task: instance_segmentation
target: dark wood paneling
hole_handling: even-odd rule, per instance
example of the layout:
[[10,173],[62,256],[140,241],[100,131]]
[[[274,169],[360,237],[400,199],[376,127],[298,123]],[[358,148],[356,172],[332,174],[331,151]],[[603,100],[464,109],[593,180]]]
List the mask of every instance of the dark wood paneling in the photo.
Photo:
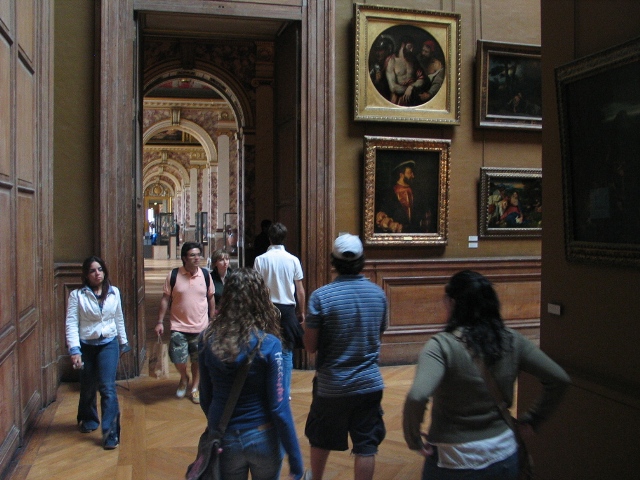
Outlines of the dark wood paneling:
[[52,130],[51,81],[52,21],[50,0],[3,0],[0,5],[0,155],[0,209],[4,217],[0,235],[0,269],[5,272],[0,283],[0,475],[9,464],[10,458],[24,437],[36,414],[43,406],[42,388],[43,369],[51,352],[44,341],[42,319],[52,317],[52,231],[51,214],[52,194],[51,173],[52,157],[50,140]]
[[380,361],[382,365],[414,363],[422,347],[430,337],[443,329],[446,323],[446,311],[443,303],[444,287],[451,276],[462,269],[473,269],[485,275],[493,283],[501,302],[501,311],[506,324],[520,331],[534,341],[539,339],[538,333],[540,309],[540,259],[528,257],[515,259],[429,260],[402,261],[392,260],[367,260],[363,274],[382,287],[389,301],[389,327],[383,336]]
[[81,273],[81,264],[64,263],[66,264],[55,264],[55,290],[56,294],[55,299],[55,335],[56,355],[58,367],[58,381],[78,380],[77,372],[73,370],[70,361],[66,344],[65,323],[67,304],[68,297],[71,291],[82,286]]
[[[7,273],[9,278],[5,277],[5,281],[0,282],[0,313],[0,332],[4,329],[6,325],[10,323],[12,318],[12,307],[15,299],[14,288],[11,281],[12,249],[13,215],[6,215],[3,221],[4,225],[0,230],[0,270]],[[0,212],[11,212],[11,188],[7,189],[4,185],[0,184]],[[4,87],[0,84],[0,90]]]
[[7,353],[0,361],[0,398],[2,398],[2,406],[0,410],[0,473],[4,470],[9,463],[11,454],[17,447],[20,430],[18,427],[18,409],[19,397],[16,391],[16,385],[17,381],[16,376],[16,359],[15,348],[11,348]]

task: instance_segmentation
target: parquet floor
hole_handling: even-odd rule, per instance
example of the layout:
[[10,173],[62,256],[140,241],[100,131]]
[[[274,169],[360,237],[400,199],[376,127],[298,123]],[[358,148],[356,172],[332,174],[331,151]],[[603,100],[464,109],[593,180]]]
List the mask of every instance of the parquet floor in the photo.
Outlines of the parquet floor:
[[[84,435],[77,431],[75,420],[79,389],[77,384],[64,383],[59,386],[57,400],[40,415],[38,422],[14,469],[7,479],[26,480],[62,479],[66,480],[139,479],[183,479],[186,467],[195,457],[198,439],[206,424],[202,410],[187,399],[177,399],[174,395],[179,376],[174,370],[169,379],[159,380],[144,374],[130,381],[120,380],[118,390],[122,416],[121,444],[118,449],[109,452],[102,449],[99,431]],[[383,374],[386,386],[383,401],[387,434],[376,460],[375,480],[403,480],[419,478],[422,465],[421,457],[407,449],[402,436],[401,425],[402,404],[413,379],[414,366],[383,367]],[[294,370],[292,381],[292,409],[305,462],[308,466],[309,451],[308,442],[303,432],[311,397],[312,371]],[[153,331],[162,282],[171,266],[171,262],[147,261],[145,272],[147,297],[146,302],[148,341],[155,341]],[[348,452],[331,452],[325,474],[325,480],[353,480],[353,459]],[[287,478],[288,468],[285,458],[281,479]]]

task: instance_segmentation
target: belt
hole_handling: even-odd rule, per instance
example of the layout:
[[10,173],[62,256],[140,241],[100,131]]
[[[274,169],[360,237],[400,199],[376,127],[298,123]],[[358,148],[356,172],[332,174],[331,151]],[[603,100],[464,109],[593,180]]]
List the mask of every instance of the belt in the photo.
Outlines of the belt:
[[233,432],[235,435],[239,435],[247,433],[253,431],[265,431],[270,429],[274,426],[272,422],[268,422],[263,424],[256,427],[249,428],[240,430],[236,430]]

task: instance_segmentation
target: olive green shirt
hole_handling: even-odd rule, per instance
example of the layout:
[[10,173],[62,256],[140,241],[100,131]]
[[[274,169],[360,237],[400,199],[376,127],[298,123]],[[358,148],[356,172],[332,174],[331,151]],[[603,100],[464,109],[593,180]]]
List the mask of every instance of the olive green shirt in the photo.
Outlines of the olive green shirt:
[[[433,401],[428,439],[430,443],[446,443],[457,444],[491,438],[503,433],[508,427],[464,343],[451,333],[442,332],[430,339],[420,354],[414,381],[405,401],[403,419],[404,436],[409,448],[419,450],[423,445],[420,428],[429,398],[433,396]],[[488,369],[494,377],[509,407],[513,401],[513,388],[519,372],[523,371],[535,376],[541,381],[543,389],[539,398],[519,420],[530,424],[535,428],[550,415],[559,402],[570,381],[569,377],[563,369],[530,341],[513,329],[506,329],[503,346],[504,352],[502,358]]]

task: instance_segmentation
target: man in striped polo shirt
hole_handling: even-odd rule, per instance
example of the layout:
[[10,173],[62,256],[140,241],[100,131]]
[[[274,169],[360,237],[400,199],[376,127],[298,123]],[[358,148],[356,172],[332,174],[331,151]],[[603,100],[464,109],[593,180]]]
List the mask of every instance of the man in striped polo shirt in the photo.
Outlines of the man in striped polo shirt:
[[387,328],[388,306],[383,290],[360,274],[365,262],[362,243],[356,235],[344,234],[335,240],[331,258],[339,276],[332,282],[314,291],[310,297],[305,325],[304,344],[308,353],[317,353],[316,376],[314,380],[313,396],[305,430],[311,446],[310,455],[311,471],[306,473],[305,480],[321,480],[330,451],[344,451],[348,449],[348,436],[352,437],[355,480],[368,480],[373,477],[376,454],[386,432],[382,416],[381,400],[384,386],[378,364],[382,332]]

